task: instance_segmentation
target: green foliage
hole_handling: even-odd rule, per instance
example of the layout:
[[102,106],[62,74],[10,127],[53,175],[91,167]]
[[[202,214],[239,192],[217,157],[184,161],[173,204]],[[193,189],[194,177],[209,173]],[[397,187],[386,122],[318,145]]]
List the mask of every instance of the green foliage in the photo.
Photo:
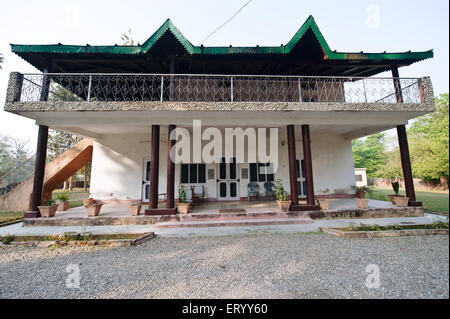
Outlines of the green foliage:
[[276,195],[278,200],[282,201],[286,201],[287,199],[288,194],[285,190],[282,184],[282,180],[280,179],[276,179],[275,184],[275,189]]
[[56,200],[52,199],[50,199],[45,202],[46,206],[52,206],[56,204]]
[[398,196],[399,190],[400,185],[398,181],[395,181],[391,183],[391,185],[396,195]]
[[179,194],[178,199],[179,203],[187,203],[186,197],[186,193],[183,185],[179,185],[178,192],[179,190]]
[[48,100],[51,101],[80,101],[83,100],[71,92],[67,89],[60,85],[55,83],[51,83],[50,93],[49,96]]
[[66,202],[68,201],[70,197],[68,193],[62,192],[63,193],[59,193],[56,197],[56,199],[60,201],[61,202]]
[[358,192],[371,193],[372,191],[373,190],[366,186],[359,186],[361,187],[356,187],[356,192]]
[[412,165],[413,175],[426,181],[437,180],[444,176],[448,181],[449,175],[449,94],[445,93],[436,98],[436,111],[430,114],[420,117],[413,122],[408,132]]
[[398,179],[403,178],[402,166],[401,163],[400,152],[398,147],[395,147],[394,149],[385,153],[386,158],[386,162],[384,166],[382,168],[379,173],[382,177],[393,179]]
[[359,168],[367,168],[367,177],[381,177],[381,171],[386,162],[386,158],[384,142],[385,133],[379,133],[377,134],[371,135],[364,139],[359,139],[352,142],[354,165]]
[[2,237],[2,243],[6,245],[10,244],[14,239],[15,238],[11,235],[7,235],[7,236]]

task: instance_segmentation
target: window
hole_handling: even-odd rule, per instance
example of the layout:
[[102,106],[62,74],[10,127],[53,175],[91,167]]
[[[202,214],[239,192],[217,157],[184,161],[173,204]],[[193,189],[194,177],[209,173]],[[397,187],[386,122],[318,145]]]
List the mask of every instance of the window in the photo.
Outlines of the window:
[[274,182],[273,164],[269,163],[250,163],[250,181],[253,182],[267,182],[265,181]]
[[354,175],[356,176],[356,181],[358,182],[362,182],[363,181],[362,176],[361,174]]
[[188,183],[206,183],[206,165],[204,164],[182,164],[181,167],[181,183],[185,184]]

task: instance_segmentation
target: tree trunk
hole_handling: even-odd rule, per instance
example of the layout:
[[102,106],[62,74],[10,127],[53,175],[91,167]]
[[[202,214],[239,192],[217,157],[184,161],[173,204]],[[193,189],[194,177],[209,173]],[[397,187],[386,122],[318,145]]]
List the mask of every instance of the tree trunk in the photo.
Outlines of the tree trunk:
[[73,191],[73,187],[72,178],[71,176],[69,179],[69,191]]

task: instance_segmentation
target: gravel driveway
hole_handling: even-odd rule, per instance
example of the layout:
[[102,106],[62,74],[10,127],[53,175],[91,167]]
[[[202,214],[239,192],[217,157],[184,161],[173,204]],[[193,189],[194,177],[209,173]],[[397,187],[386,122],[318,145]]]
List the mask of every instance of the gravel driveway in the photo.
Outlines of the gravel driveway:
[[[323,234],[290,233],[286,234],[271,233],[251,235],[193,238],[157,238],[140,246],[127,248],[92,248],[82,247],[42,248],[0,248],[0,298],[214,298],[449,298],[449,236],[428,236],[374,239],[357,239],[345,240]],[[369,263],[377,265],[380,270],[380,289],[370,289],[366,287],[366,267]],[[70,264],[78,264],[80,271],[80,289],[66,288],[66,267]]]

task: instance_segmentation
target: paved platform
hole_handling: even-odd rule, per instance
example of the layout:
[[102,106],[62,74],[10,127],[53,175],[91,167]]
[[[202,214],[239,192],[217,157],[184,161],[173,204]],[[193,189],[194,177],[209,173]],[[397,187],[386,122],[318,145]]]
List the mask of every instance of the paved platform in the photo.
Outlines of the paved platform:
[[[205,202],[194,208],[190,214],[183,214],[160,216],[129,216],[129,205],[113,203],[104,204],[98,217],[88,217],[84,206],[58,212],[55,217],[30,219],[24,220],[24,226],[94,226],[117,225],[145,225],[157,223],[177,223],[182,227],[181,223],[191,223],[197,221],[213,221],[220,222],[216,225],[237,226],[244,223],[233,223],[232,220],[248,220],[250,225],[266,224],[261,221],[252,224],[251,220],[260,219],[272,220],[272,224],[291,224],[295,221],[286,221],[286,219],[297,218],[327,219],[352,218],[375,218],[396,217],[423,216],[423,208],[412,207],[404,208],[395,206],[388,202],[369,200],[368,209],[357,209],[355,199],[332,199],[330,203],[330,209],[326,211],[312,211],[290,212],[286,213],[280,212],[275,201],[229,202]],[[142,212],[146,209],[147,205],[143,205]],[[192,223],[190,227],[196,227]]]
[[161,237],[212,236],[239,235],[253,233],[279,233],[318,232],[320,227],[344,227],[350,225],[350,223],[357,223],[387,225],[400,224],[428,224],[438,220],[446,220],[446,217],[426,213],[424,217],[381,218],[361,219],[319,220],[315,220],[309,224],[273,225],[230,227],[213,227],[173,228],[158,228],[153,225],[128,225],[106,226],[55,226],[33,227],[23,227],[21,223],[0,227],[0,236],[13,235],[50,235],[61,234],[65,232],[90,232],[94,234],[136,233],[152,232]]

